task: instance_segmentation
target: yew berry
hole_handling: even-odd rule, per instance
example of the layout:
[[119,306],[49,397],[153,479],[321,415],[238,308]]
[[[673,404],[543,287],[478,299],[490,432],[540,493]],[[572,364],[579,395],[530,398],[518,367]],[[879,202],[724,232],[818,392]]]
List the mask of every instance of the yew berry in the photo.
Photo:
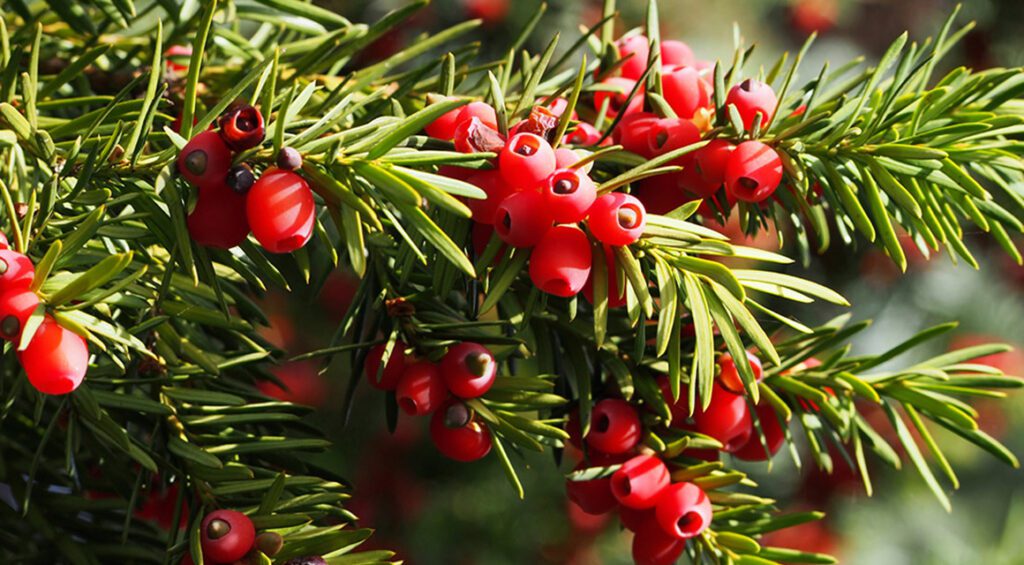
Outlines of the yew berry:
[[596,199],[588,212],[588,226],[592,234],[603,243],[615,246],[624,246],[635,242],[643,232],[646,224],[646,212],[642,203],[634,196],[619,192],[611,192]]
[[519,190],[535,188],[555,170],[556,162],[554,151],[548,142],[542,137],[529,133],[519,133],[510,138],[504,149],[499,153],[499,169],[505,181],[512,187]]
[[620,505],[618,511],[620,521],[624,527],[634,533],[650,524],[657,526],[654,516],[654,507],[639,509],[632,508]]
[[0,294],[0,339],[18,342],[28,319],[41,302],[38,295],[27,287],[15,287]]
[[[718,365],[719,371],[718,376],[720,384],[727,390],[736,394],[744,394],[745,390],[744,385],[735,362],[731,354],[725,353],[718,358]],[[752,371],[755,378],[755,382],[759,382],[763,376],[763,371],[762,364],[759,358],[750,352],[745,352]]]
[[650,46],[649,39],[643,35],[636,35],[619,39],[616,43],[620,59],[625,59],[620,68],[620,72],[622,77],[635,80],[639,79],[644,73],[647,68],[650,51]]
[[[583,122],[578,124],[563,137],[563,144],[586,146],[596,145],[602,139],[602,133],[589,123]],[[611,140],[605,140],[607,144]]]
[[742,447],[747,441],[750,435],[751,425],[751,419],[749,409],[745,397],[733,393],[722,387],[716,382],[713,388],[711,402],[705,411],[698,407],[693,417],[695,428],[699,432],[717,439],[723,446],[723,451],[732,452]]
[[[608,476],[584,481],[566,480],[566,492],[569,499],[575,503],[586,513],[595,515],[607,513],[614,509],[618,504],[610,486],[611,480]],[[587,464],[581,462],[574,470],[578,471],[588,468]]]
[[761,434],[757,433],[756,429],[752,429],[749,440],[732,454],[739,459],[747,461],[765,461],[779,451],[785,442],[785,432],[775,411],[768,402],[762,401],[755,409],[767,447],[761,443]]
[[640,155],[650,156],[648,138],[650,130],[660,120],[656,115],[645,112],[636,112],[625,117],[620,121],[613,134],[615,140],[627,150]]
[[[546,107],[554,116],[561,117],[562,115],[568,107],[568,100],[562,97],[558,97],[551,100],[547,103]],[[579,117],[577,112],[573,110],[569,118],[574,121],[578,121]]]
[[694,152],[691,164],[692,170],[698,177],[698,182],[688,188],[693,192],[703,197],[711,196],[722,186],[725,180],[725,170],[736,146],[724,139],[713,139],[708,144]]
[[368,352],[364,365],[365,375],[370,385],[381,390],[394,390],[397,386],[400,379],[406,367],[406,359],[405,352],[407,345],[399,339],[395,341],[387,363],[381,373],[380,367],[387,344],[380,344],[373,347]]
[[414,416],[424,415],[435,411],[447,398],[447,390],[438,364],[427,361],[420,361],[412,364],[407,365],[395,389],[396,399],[399,406],[405,413]]
[[660,494],[655,510],[656,520],[662,529],[671,536],[680,540],[685,540],[696,536],[703,532],[710,524],[712,517],[712,509],[710,501],[704,491],[695,484],[687,482],[679,482],[671,485]]
[[734,105],[742,120],[743,125],[746,130],[750,130],[753,126],[757,114],[761,115],[761,127],[765,126],[771,119],[777,109],[778,101],[774,90],[766,83],[752,79],[747,79],[730,89],[725,101],[727,106]]
[[228,249],[241,244],[250,232],[248,217],[245,211],[246,196],[231,189],[224,183],[209,185],[199,190],[196,204],[186,221],[190,236],[197,243],[204,246]]
[[473,118],[477,118],[483,125],[495,130],[497,129],[497,119],[495,110],[489,104],[479,101],[474,101],[460,108],[456,120],[456,128],[463,123]]
[[301,153],[293,147],[282,147],[277,156],[276,160],[276,164],[279,169],[286,171],[292,171],[300,169],[303,164],[303,159]]
[[61,326],[51,316],[46,316],[36,331],[26,349],[18,352],[17,356],[32,386],[44,394],[59,395],[71,392],[81,384],[87,370],[89,353],[85,339]]
[[686,43],[676,40],[662,40],[660,43],[661,65],[665,65],[687,67],[693,67],[696,63],[696,59],[692,50]]
[[229,171],[226,178],[226,184],[234,191],[240,194],[246,194],[255,182],[255,176],[251,169],[245,163],[232,167]]
[[663,531],[652,513],[636,528],[632,546],[632,555],[635,565],[674,565],[681,556],[686,546],[685,542],[679,540]]
[[698,70],[692,67],[669,67],[663,70],[662,77],[663,96],[678,117],[685,119],[691,119],[700,109],[709,107],[711,103],[711,86],[700,74]]
[[167,61],[167,68],[172,71],[179,73],[187,72],[188,68],[188,64],[193,51],[192,46],[178,45],[172,45],[164,51],[164,56]]
[[491,351],[480,343],[464,342],[451,347],[441,360],[441,374],[448,389],[453,395],[466,399],[475,398],[483,395],[489,390],[495,381],[497,369],[497,363]]
[[185,179],[193,184],[202,188],[223,184],[231,164],[231,150],[217,132],[208,130],[196,135],[187,143],[180,153],[177,162],[179,171]]
[[650,455],[639,455],[627,461],[611,476],[611,490],[618,502],[624,506],[636,509],[642,509],[654,506],[663,490],[669,486],[670,480],[669,471],[663,462],[658,457]]
[[639,443],[642,431],[639,417],[635,409],[627,401],[620,399],[605,399],[596,403],[592,410],[590,431],[585,439],[588,445],[592,448],[603,453],[614,455],[624,453],[632,449]]
[[594,92],[594,107],[599,113],[607,100],[606,116],[613,117],[621,113],[627,115],[642,111],[643,102],[643,87],[638,88],[636,93],[632,98],[628,98],[636,85],[636,80],[622,77],[612,77],[604,80],[600,83],[603,88]]
[[486,426],[475,418],[473,413],[462,401],[451,399],[432,415],[430,426],[430,433],[432,441],[440,452],[447,457],[462,462],[468,462],[481,459],[488,454],[492,446],[492,439]]
[[576,151],[567,147],[560,147],[555,149],[556,167],[558,169],[563,169],[570,168],[580,160],[580,155],[576,153]]
[[577,169],[559,169],[550,175],[543,184],[541,189],[543,196],[543,206],[557,223],[573,223],[581,221],[585,216],[597,197],[596,186],[588,175]]
[[[609,308],[617,308],[625,305],[626,301],[625,294],[620,292],[619,277],[617,264],[612,246],[602,245],[605,258],[605,262],[607,278],[607,296]],[[583,289],[584,296],[592,305],[594,301],[593,278],[596,272],[592,270],[586,284]]]
[[0,289],[6,290],[16,288],[22,288],[27,287],[31,284],[35,274],[34,267],[31,260],[23,254],[10,249],[0,249]]
[[312,236],[315,213],[314,198],[309,186],[303,178],[296,173],[273,168],[265,171],[249,192],[246,202],[246,211],[253,234],[262,246],[272,253],[285,253],[297,250],[306,244]]
[[231,563],[244,557],[252,548],[255,542],[255,528],[250,518],[243,513],[233,510],[217,510],[205,515],[201,527],[201,546],[204,559],[216,563]]
[[[441,115],[424,128],[428,136],[439,139],[446,140],[451,140],[454,136],[455,130],[459,123],[459,116],[464,107],[458,107]],[[436,97],[437,101],[443,101],[450,98],[445,97]],[[435,98],[434,95],[428,95],[428,99]]]
[[486,199],[466,199],[466,205],[471,211],[473,220],[478,223],[489,224],[494,223],[497,207],[514,191],[504,179],[499,170],[482,170],[468,178],[467,182],[483,190],[486,195]]
[[736,147],[729,159],[725,171],[725,184],[727,192],[738,200],[754,203],[763,201],[772,195],[782,180],[783,170],[781,159],[775,150],[759,141],[746,141]]
[[590,242],[585,233],[574,225],[559,225],[550,229],[533,250],[529,262],[529,274],[533,283],[542,291],[556,296],[567,297],[576,295],[583,287],[589,276],[592,266],[592,259]]
[[655,156],[679,149],[698,142],[702,139],[699,131],[691,120],[679,118],[666,118],[655,121],[647,131],[648,154]]
[[552,227],[553,222],[549,210],[545,208],[545,198],[541,193],[531,190],[513,193],[503,200],[496,210],[494,227],[500,238],[513,247],[532,247],[538,244]]
[[220,135],[228,146],[235,151],[243,151],[260,145],[265,137],[265,129],[263,116],[258,109],[250,105],[243,105],[226,111],[219,119]]

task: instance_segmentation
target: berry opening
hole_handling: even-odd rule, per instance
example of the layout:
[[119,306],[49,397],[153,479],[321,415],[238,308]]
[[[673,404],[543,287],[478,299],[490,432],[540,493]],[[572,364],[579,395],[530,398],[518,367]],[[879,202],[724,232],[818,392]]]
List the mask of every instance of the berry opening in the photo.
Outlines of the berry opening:
[[612,476],[610,484],[614,495],[618,498],[624,498],[628,496],[632,493],[631,482],[628,476],[616,474]]
[[187,155],[184,161],[185,165],[189,172],[196,175],[202,175],[206,171],[208,163],[208,157],[205,151],[201,150],[195,150]]
[[748,92],[751,91],[752,87],[752,82],[749,78],[740,83],[739,87],[740,89]]
[[539,145],[536,139],[524,136],[516,140],[516,144],[513,148],[514,153],[524,156],[531,156],[537,153]]
[[552,191],[556,194],[563,195],[567,195],[575,193],[578,188],[578,183],[574,177],[570,175],[566,175],[557,179],[552,187]]
[[404,397],[397,400],[401,409],[408,414],[417,414],[417,403],[413,399]]
[[662,129],[655,135],[655,148],[659,149],[663,147],[667,141],[669,136],[668,132]]
[[594,422],[594,430],[600,433],[605,433],[609,430],[610,426],[610,421],[609,417],[605,414],[601,414],[597,416]]
[[492,358],[489,354],[482,352],[475,355],[469,355],[464,360],[464,365],[470,373],[478,377],[484,376],[487,372],[491,362]]
[[701,516],[696,512],[688,512],[680,517],[677,522],[677,527],[680,533],[686,535],[693,535],[701,530],[703,521]]
[[0,260],[0,275],[1,275],[5,274],[8,270],[9,267],[7,262],[5,260],[1,259]]
[[231,526],[229,522],[219,519],[214,519],[208,524],[206,532],[208,538],[214,540],[219,539],[227,535],[231,530]]
[[640,224],[641,212],[635,205],[629,204],[625,204],[617,211],[617,221],[622,228],[627,230],[635,228]]

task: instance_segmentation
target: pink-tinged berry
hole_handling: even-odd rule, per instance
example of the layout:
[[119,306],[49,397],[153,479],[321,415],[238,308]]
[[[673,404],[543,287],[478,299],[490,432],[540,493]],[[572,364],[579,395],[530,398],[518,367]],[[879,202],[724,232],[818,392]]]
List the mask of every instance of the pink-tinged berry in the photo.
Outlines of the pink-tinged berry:
[[495,213],[494,226],[496,232],[503,241],[516,248],[532,247],[538,244],[552,227],[553,223],[549,209],[545,208],[545,197],[540,193],[533,190],[527,190],[514,193],[506,197],[499,205]]
[[548,142],[539,136],[529,133],[520,133],[512,137],[499,155],[499,170],[508,185],[518,190],[534,189],[555,170],[556,162],[554,151]]
[[[596,186],[589,176],[579,169],[559,169],[546,179],[540,190],[543,197],[543,207],[556,223],[573,223],[581,221],[585,216],[597,197]],[[532,213],[539,213],[536,209]]]
[[592,266],[591,244],[585,233],[574,225],[559,225],[550,229],[532,251],[529,266],[529,275],[534,284],[542,291],[556,296],[565,297],[575,296],[582,289],[590,274]]
[[737,145],[728,161],[725,172],[725,184],[727,192],[737,200],[754,203],[764,201],[772,195],[780,184],[783,174],[783,165],[778,153],[769,146],[759,141],[747,141]]
[[777,108],[778,102],[776,95],[771,86],[763,82],[752,79],[747,79],[731,89],[726,98],[726,105],[734,105],[741,118],[744,128],[749,131],[753,126],[756,116],[761,115],[761,126],[764,127],[772,118]]
[[623,246],[631,244],[638,240],[642,234],[646,225],[646,212],[642,203],[634,196],[618,192],[612,192],[597,198],[588,213],[588,226],[592,234],[603,243],[614,246]]

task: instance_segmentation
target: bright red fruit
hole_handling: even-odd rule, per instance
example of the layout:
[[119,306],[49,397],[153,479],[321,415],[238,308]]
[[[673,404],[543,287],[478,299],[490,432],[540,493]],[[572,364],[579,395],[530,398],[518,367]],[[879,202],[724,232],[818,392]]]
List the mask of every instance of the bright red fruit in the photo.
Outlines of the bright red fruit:
[[686,44],[677,40],[662,40],[660,43],[661,65],[689,67],[696,65],[696,58],[691,48]]
[[648,142],[649,132],[660,119],[655,115],[647,112],[636,112],[625,117],[621,120],[613,133],[616,142],[622,145],[624,149],[645,156],[650,156],[650,146]]
[[186,221],[190,236],[198,244],[210,247],[228,249],[243,243],[250,232],[249,221],[246,212],[246,195],[234,191],[225,182],[208,185],[199,190],[196,204]]
[[[581,122],[571,130],[567,132],[563,139],[562,143],[570,145],[590,146],[595,145],[602,139],[602,133],[589,123]],[[610,140],[606,140],[606,144]]]
[[[594,515],[607,513],[614,509],[618,503],[612,492],[610,484],[611,480],[609,476],[585,481],[566,480],[566,491],[568,498],[577,504],[583,511]],[[578,471],[588,468],[587,464],[582,462],[574,469]]]
[[647,136],[648,152],[652,155],[661,155],[701,141],[700,132],[691,120],[680,118],[664,118],[656,121],[648,131]]
[[563,169],[570,168],[578,162],[582,158],[575,151],[567,147],[560,147],[555,149],[556,165],[557,169]]
[[497,208],[514,190],[507,184],[499,171],[495,169],[479,171],[468,178],[467,182],[483,190],[486,195],[486,199],[466,199],[465,203],[471,211],[473,220],[478,223],[493,224]]
[[[625,294],[620,292],[618,269],[613,249],[607,245],[601,245],[604,251],[607,279],[608,299],[608,308],[616,308],[625,305],[626,301]],[[593,304],[594,300],[593,279],[595,271],[593,269],[583,289],[583,294],[587,301]]]
[[387,363],[378,380],[378,374],[387,344],[379,344],[370,349],[364,364],[366,378],[370,385],[381,390],[394,390],[397,386],[406,367],[406,358],[404,352],[408,346],[400,340],[396,340]]
[[761,126],[764,127],[771,119],[777,109],[778,101],[774,90],[766,83],[752,79],[747,79],[730,89],[726,99],[726,105],[734,105],[739,113],[745,129],[750,130],[753,126],[756,115],[761,114]]
[[588,226],[592,234],[603,243],[615,246],[624,246],[635,242],[643,233],[646,223],[646,212],[642,203],[634,196],[619,192],[612,192],[597,198],[588,212]]
[[510,138],[504,149],[499,153],[499,169],[505,181],[512,187],[519,190],[534,189],[555,170],[556,162],[554,151],[548,142],[543,138],[537,135],[529,133],[519,133]]
[[653,515],[649,515],[636,529],[632,545],[632,555],[635,565],[674,565],[685,549],[685,542],[679,540],[663,531]]
[[255,528],[250,518],[243,513],[233,510],[217,510],[210,513],[204,518],[201,528],[201,545],[204,559],[216,563],[231,563],[244,557],[252,548],[255,541]]
[[574,296],[582,289],[590,274],[592,266],[592,259],[590,242],[585,233],[576,226],[568,225],[559,225],[550,229],[532,252],[529,263],[529,275],[534,284],[541,290],[549,294],[564,297]]
[[272,168],[266,170],[249,191],[246,202],[246,212],[254,236],[264,248],[272,253],[285,253],[294,251],[304,246],[312,236],[315,213],[315,206],[312,192],[305,179],[293,172]]
[[[587,174],[577,169],[559,169],[550,175],[542,185],[541,189],[543,196],[543,206],[557,223],[574,223],[582,220],[597,197],[596,186]],[[536,208],[532,213],[538,213]]]
[[[718,376],[720,384],[726,389],[736,394],[745,394],[745,388],[734,359],[730,353],[724,353],[719,357],[718,362],[719,372]],[[748,351],[746,355],[755,378],[755,382],[759,382],[763,376],[763,371],[762,364],[759,358],[752,353]]]
[[216,131],[207,130],[196,135],[187,143],[178,156],[178,168],[183,177],[193,184],[202,188],[223,184],[232,163],[231,150],[221,137]]
[[8,290],[0,295],[0,338],[11,341],[17,342],[28,319],[40,303],[39,299],[36,293],[25,286]]
[[[560,117],[563,115],[568,106],[568,100],[561,97],[550,100],[546,106],[553,115]],[[574,121],[579,121],[579,116],[574,109],[570,117]]]
[[189,60],[193,51],[192,46],[178,45],[173,45],[164,51],[164,56],[167,62],[167,68],[175,72],[180,73],[187,72]]
[[592,448],[606,454],[619,454],[624,453],[634,448],[640,440],[642,431],[639,417],[635,409],[627,401],[620,399],[605,399],[596,403],[592,410],[590,431],[586,437],[587,444]]
[[759,141],[747,141],[738,145],[729,159],[725,172],[725,184],[727,192],[738,200],[754,203],[763,201],[772,195],[782,180],[783,168],[781,160],[777,152],[769,146]]
[[265,134],[264,120],[260,110],[248,104],[225,112],[218,120],[221,136],[229,147],[235,151],[243,151],[257,146],[264,140]]
[[513,247],[533,247],[539,243],[551,228],[553,223],[549,209],[545,208],[545,200],[543,195],[533,190],[526,190],[509,195],[500,203],[495,213],[494,227],[500,238]]
[[654,515],[654,507],[643,509],[636,509],[625,506],[620,506],[618,510],[620,521],[624,527],[634,533],[645,527],[648,523],[656,525]]
[[687,186],[691,191],[703,197],[711,196],[722,186],[725,180],[725,174],[726,168],[735,148],[731,142],[723,139],[715,139],[694,152],[691,164],[693,171],[698,176],[698,182],[691,186]]
[[463,462],[468,462],[480,459],[488,454],[492,446],[492,439],[488,430],[482,423],[476,420],[473,413],[465,404],[458,400],[452,399],[433,414],[430,425],[430,433],[432,440],[439,451],[448,458]]
[[31,260],[23,254],[10,249],[0,249],[0,289],[6,290],[27,287],[31,284],[35,274],[34,267]]
[[599,112],[607,99],[608,101],[606,113],[607,117],[613,117],[621,112],[628,115],[642,110],[643,102],[643,87],[638,88],[636,93],[631,99],[629,96],[636,84],[635,80],[623,77],[612,77],[603,80],[600,84],[608,89],[599,90],[594,93],[594,109]]
[[709,107],[711,103],[711,86],[700,74],[698,70],[692,67],[676,67],[667,67],[662,73],[662,84],[664,97],[678,117],[690,120],[699,109]]
[[712,510],[710,501],[704,491],[694,483],[682,482],[670,485],[659,497],[655,510],[656,520],[663,530],[676,539],[685,540],[697,536],[707,528],[712,518]]
[[661,493],[670,483],[670,476],[667,467],[658,457],[650,455],[639,455],[627,461],[612,475],[610,484],[612,492],[618,502],[624,506],[636,509],[642,509],[649,508],[655,505]]
[[624,63],[620,66],[621,75],[626,78],[636,80],[642,76],[648,65],[648,61],[650,53],[650,48],[649,39],[643,35],[635,35],[630,37],[619,39],[615,44],[618,49],[620,59],[626,59]]
[[[730,392],[716,383],[713,387],[711,402],[706,410],[700,410],[699,403],[693,418],[696,431],[714,438],[723,444],[723,451],[732,452],[742,447],[747,441],[750,435],[751,423],[749,408],[744,397]],[[680,397],[681,402],[685,405],[685,394]]]
[[785,432],[775,411],[767,401],[763,401],[754,408],[756,412],[767,446],[767,451],[761,441],[761,436],[752,428],[749,440],[740,448],[732,454],[739,459],[747,461],[764,461],[768,459],[780,450],[785,441]]
[[32,386],[44,394],[59,395],[71,392],[79,386],[84,378],[88,365],[89,354],[85,339],[61,326],[51,316],[46,316],[34,335],[26,349],[18,352],[17,356]]
[[[456,127],[460,124],[459,120],[460,114],[464,107],[458,107],[443,114],[425,127],[424,129],[428,136],[439,139],[446,140],[451,140],[454,136]],[[448,98],[441,97],[439,101],[447,100]]]
[[453,395],[466,399],[475,398],[485,394],[491,387],[495,381],[497,369],[497,363],[491,351],[480,343],[464,342],[451,347],[441,360],[441,374],[448,389]]
[[484,125],[496,130],[497,128],[497,119],[495,110],[485,102],[477,101],[468,104],[460,108],[456,120],[456,127],[473,118],[477,118]]
[[445,401],[448,393],[438,365],[427,361],[420,361],[407,366],[400,379],[395,390],[396,399],[399,406],[405,413],[415,416],[425,415],[434,411]]

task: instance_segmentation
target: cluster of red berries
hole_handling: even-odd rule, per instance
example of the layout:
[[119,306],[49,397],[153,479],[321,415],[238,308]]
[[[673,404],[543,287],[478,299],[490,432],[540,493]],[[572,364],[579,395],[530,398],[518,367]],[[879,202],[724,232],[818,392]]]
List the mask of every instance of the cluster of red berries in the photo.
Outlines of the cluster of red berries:
[[[86,339],[63,327],[51,315],[46,315],[36,330],[26,348],[17,352],[17,357],[25,372],[31,385],[41,393],[53,395],[67,394],[75,390],[83,381],[88,365],[89,356]],[[40,299],[31,287],[35,274],[33,262],[26,255],[10,249],[6,236],[0,233],[0,338],[12,342],[17,349],[29,318],[40,305]]]
[[[565,147],[553,148],[550,138],[567,104],[564,99],[554,99],[548,105],[535,107],[529,117],[511,126],[507,139],[498,132],[494,109],[482,102],[475,102],[447,113],[426,128],[429,136],[453,141],[457,149],[463,152],[494,151],[498,153],[496,168],[474,172],[463,179],[485,191],[486,199],[466,202],[478,226],[491,226],[501,240],[515,248],[532,248],[529,269],[530,278],[538,288],[552,295],[570,298],[583,290],[591,275],[592,261],[590,240],[579,224],[583,221],[591,235],[606,247],[628,245],[636,241],[644,231],[646,212],[642,203],[631,195],[620,193],[598,195],[597,186],[589,175],[590,164],[582,162],[578,152]],[[565,136],[564,143],[595,144],[601,135],[583,122]],[[458,175],[457,171],[447,169],[441,172]]]
[[490,350],[478,343],[464,342],[451,346],[438,363],[405,354],[409,346],[397,340],[385,365],[382,361],[387,347],[382,344],[370,349],[365,364],[365,374],[372,387],[393,392],[402,411],[411,416],[423,416],[431,414],[430,435],[436,447],[443,455],[458,461],[467,462],[481,459],[491,451],[492,441],[488,428],[464,401],[482,396],[493,386],[497,372],[497,362]]
[[301,167],[301,155],[292,148],[283,148],[278,156],[277,167],[268,168],[257,180],[252,169],[245,163],[233,164],[234,154],[251,149],[261,144],[265,136],[264,121],[259,109],[244,105],[229,110],[218,119],[219,129],[200,132],[188,142],[179,155],[178,167],[183,177],[198,188],[198,197],[194,208],[187,218],[187,225],[192,238],[201,245],[227,249],[241,244],[251,232],[259,243],[270,253],[285,253],[294,251],[305,245],[312,236],[316,211],[312,191],[304,178],[292,171]]

